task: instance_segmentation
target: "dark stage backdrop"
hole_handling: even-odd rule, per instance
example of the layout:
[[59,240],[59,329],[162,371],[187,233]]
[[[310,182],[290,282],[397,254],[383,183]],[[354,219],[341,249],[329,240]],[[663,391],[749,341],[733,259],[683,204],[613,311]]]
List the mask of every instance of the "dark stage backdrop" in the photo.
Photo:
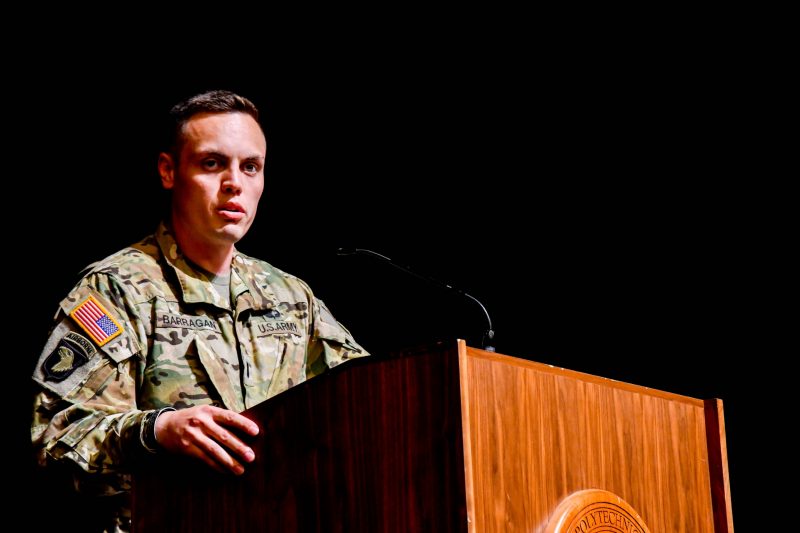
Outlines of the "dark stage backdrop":
[[[19,389],[14,400],[16,450],[25,450],[28,408],[27,383],[57,304],[75,282],[80,269],[155,230],[160,206],[153,127],[156,117],[178,99],[208,88],[230,88],[252,98],[262,109],[269,144],[265,191],[254,227],[238,248],[304,279],[366,348],[375,353],[429,339],[463,337],[478,346],[486,323],[479,307],[366,257],[335,255],[338,246],[368,248],[462,289],[482,300],[494,322],[498,352],[692,396],[724,399],[735,518],[745,519],[750,494],[752,432],[763,424],[754,416],[749,387],[759,378],[757,366],[772,350],[761,297],[771,282],[762,265],[769,253],[757,234],[752,191],[731,175],[746,168],[736,117],[716,75],[699,68],[680,74],[591,61],[578,65],[540,65],[525,71],[499,61],[476,64],[444,62],[395,68],[307,65],[264,71],[256,77],[117,70],[109,75],[85,71],[32,88],[40,99],[36,108],[26,112],[17,133],[29,148],[23,167],[9,182],[25,194],[7,196],[7,230],[15,236],[7,256],[19,273],[10,277],[17,316],[24,317],[25,333],[13,331],[13,357],[7,358]],[[36,499],[45,490],[35,477],[23,496]]]

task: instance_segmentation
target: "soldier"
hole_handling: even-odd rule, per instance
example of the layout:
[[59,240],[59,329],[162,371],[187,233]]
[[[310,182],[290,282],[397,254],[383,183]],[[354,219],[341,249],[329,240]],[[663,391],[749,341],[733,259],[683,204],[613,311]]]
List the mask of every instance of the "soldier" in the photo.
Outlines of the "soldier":
[[262,261],[243,255],[234,246],[251,227],[264,186],[266,139],[258,121],[258,110],[249,100],[228,91],[211,91],[193,97],[170,110],[174,129],[170,145],[159,155],[158,168],[163,187],[171,193],[170,214],[153,235],[95,264],[60,304],[56,321],[32,376],[39,390],[35,398],[32,438],[41,465],[68,464],[76,467],[76,486],[110,497],[114,515],[106,529],[124,531],[130,528],[128,467],[134,457],[159,453],[183,454],[199,459],[215,470],[241,474],[255,455],[236,433],[258,434],[258,426],[238,413],[351,358],[368,355],[302,281]]

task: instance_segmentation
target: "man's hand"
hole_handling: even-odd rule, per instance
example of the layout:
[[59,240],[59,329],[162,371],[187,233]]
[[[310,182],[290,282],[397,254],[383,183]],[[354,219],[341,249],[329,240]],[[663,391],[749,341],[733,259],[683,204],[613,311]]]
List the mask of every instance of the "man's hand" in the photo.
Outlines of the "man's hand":
[[192,456],[201,460],[219,472],[229,471],[238,475],[244,472],[242,462],[251,463],[255,457],[253,450],[241,441],[230,429],[239,430],[251,436],[257,435],[259,430],[256,424],[243,416],[232,411],[208,405],[204,405],[173,411],[163,412],[157,419],[155,427],[156,441],[169,452]]

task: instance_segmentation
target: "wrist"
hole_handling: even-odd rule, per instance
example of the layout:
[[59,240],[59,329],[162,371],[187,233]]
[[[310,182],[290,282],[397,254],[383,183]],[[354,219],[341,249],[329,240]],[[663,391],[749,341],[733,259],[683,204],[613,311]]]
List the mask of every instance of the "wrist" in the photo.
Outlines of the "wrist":
[[176,409],[170,406],[171,407],[165,407],[158,410],[147,412],[140,423],[140,442],[143,448],[149,453],[154,454],[158,452],[160,447],[156,438],[156,433],[155,429],[157,420],[160,415],[167,411],[175,411]]

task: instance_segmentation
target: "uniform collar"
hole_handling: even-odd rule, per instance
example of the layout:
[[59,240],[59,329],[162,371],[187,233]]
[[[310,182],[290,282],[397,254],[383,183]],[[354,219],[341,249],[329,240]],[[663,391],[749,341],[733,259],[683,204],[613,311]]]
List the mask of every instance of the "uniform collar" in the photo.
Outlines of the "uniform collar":
[[236,301],[237,312],[246,309],[263,310],[276,309],[278,305],[278,300],[273,290],[269,279],[269,275],[260,262],[243,254],[236,252],[233,259],[231,281],[232,293]]
[[[171,229],[166,223],[162,222],[156,232],[156,239],[166,262],[174,272],[180,288],[180,297],[184,303],[205,303],[226,309],[225,300],[219,294],[206,275],[196,270],[180,251]],[[251,272],[253,260],[234,250],[231,273],[231,293],[236,306],[237,310],[250,309],[262,310],[275,307],[276,303],[274,295],[268,284],[264,283],[264,287],[260,287],[258,279]]]

